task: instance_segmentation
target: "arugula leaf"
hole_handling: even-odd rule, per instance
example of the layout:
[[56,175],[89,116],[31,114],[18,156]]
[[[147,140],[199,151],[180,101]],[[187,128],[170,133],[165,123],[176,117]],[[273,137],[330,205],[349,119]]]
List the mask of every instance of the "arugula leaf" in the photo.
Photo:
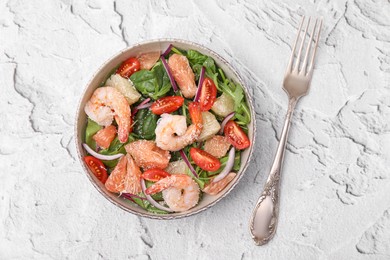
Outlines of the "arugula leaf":
[[[134,197],[133,198],[134,202],[142,208],[150,212],[158,214],[167,214],[168,212],[159,209],[150,204],[150,202],[149,201]],[[140,193],[138,195],[143,197],[144,195]]]
[[169,213],[163,210],[161,210],[157,208],[152,205],[147,201],[145,201],[145,203],[147,206],[146,210],[153,213],[160,214],[167,214]]
[[202,68],[202,64],[196,64],[192,66],[192,69],[195,75],[195,80],[198,81],[200,77],[200,73]]
[[130,134],[126,143],[121,143],[118,138],[118,136],[117,135],[111,143],[109,148],[99,151],[100,154],[107,155],[114,155],[120,153],[126,154],[125,148],[124,146],[129,143],[135,141],[136,139],[133,134]]
[[232,82],[231,85],[235,86],[235,89],[233,94],[234,96],[233,98],[235,102],[235,108],[233,109],[237,110],[239,106],[241,106],[243,102],[244,95],[243,93],[243,89],[237,84],[238,85],[234,85]]
[[[231,81],[227,79],[225,79],[225,81],[221,84],[220,85],[221,91],[225,93],[231,97],[234,101],[234,106],[235,114],[234,118],[239,120],[237,123],[241,125],[245,125],[249,123],[251,119],[251,117],[249,109],[246,103],[245,96],[242,88],[240,84],[235,84]],[[220,77],[224,77],[224,74],[223,76]]]
[[221,78],[224,83],[226,80],[226,78],[223,71],[221,71],[223,70],[219,68],[218,71]]
[[[162,193],[163,192],[159,192],[150,196],[155,200],[163,200]],[[145,181],[146,188],[148,188],[154,184],[154,182],[149,181]]]
[[[126,154],[125,145],[136,140],[136,137],[135,139],[134,134],[130,134],[127,142],[125,143],[121,143],[116,135],[115,139],[111,142],[111,143],[109,148],[105,149],[99,151],[99,154],[107,155],[111,155],[120,154],[118,153]],[[119,159],[115,159],[117,160],[108,160],[110,161],[102,160],[102,161],[110,170],[111,171],[114,169],[119,161]]]
[[[208,176],[213,176],[220,173],[225,167],[228,160],[228,155],[224,156],[225,157],[220,158],[221,166],[217,171],[212,172],[208,172]],[[236,151],[235,153],[234,164],[232,169],[235,171],[237,171],[240,169],[241,157],[241,151]]]
[[96,148],[96,143],[93,139],[92,137],[100,130],[102,129],[102,126],[99,125],[94,121],[89,118],[88,119],[87,126],[85,132],[85,141],[88,146],[92,149],[95,150]]
[[216,72],[216,66],[214,61],[211,57],[207,57],[207,58],[203,63],[203,65],[206,69],[207,70],[213,74],[217,73]]
[[186,56],[189,61],[191,66],[194,66],[196,64],[203,64],[209,56],[204,55],[199,52],[195,50],[189,50],[186,52]]
[[[200,178],[196,178],[192,173],[188,167],[187,166],[185,174],[186,173],[189,176],[199,185],[200,189],[203,189],[205,185],[205,181]],[[202,171],[203,170],[199,168],[201,167],[196,166],[195,170],[199,177],[201,175]],[[190,163],[193,164],[193,163],[190,159]]]
[[235,156],[235,158],[233,168],[234,171],[238,171],[240,169],[241,163],[241,151],[236,151]]
[[188,175],[193,178],[193,179],[199,186],[201,190],[204,189],[205,183],[206,182],[202,180],[197,178],[194,178],[192,174],[190,172]]
[[172,46],[171,52],[168,54],[170,55],[174,53],[181,55],[184,55],[183,52],[185,53],[185,51],[178,50],[177,48],[173,47]]

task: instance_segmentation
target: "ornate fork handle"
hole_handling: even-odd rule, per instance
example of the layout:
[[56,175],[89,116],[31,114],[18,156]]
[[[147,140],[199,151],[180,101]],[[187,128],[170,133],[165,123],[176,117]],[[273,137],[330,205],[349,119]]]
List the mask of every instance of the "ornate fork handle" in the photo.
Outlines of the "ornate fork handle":
[[279,211],[279,198],[280,176],[286,145],[288,135],[290,127],[291,120],[295,106],[298,100],[290,97],[289,102],[288,109],[280,139],[275,157],[266,183],[263,191],[253,211],[250,223],[250,229],[253,239],[257,245],[261,245],[265,244],[274,236],[277,226]]

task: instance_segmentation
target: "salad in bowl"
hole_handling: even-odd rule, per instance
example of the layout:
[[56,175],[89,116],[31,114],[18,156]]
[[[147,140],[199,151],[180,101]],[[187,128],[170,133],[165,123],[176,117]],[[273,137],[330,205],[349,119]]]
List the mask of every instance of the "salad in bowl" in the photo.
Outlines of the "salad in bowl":
[[224,70],[215,60],[215,54],[211,53],[204,54],[198,45],[171,41],[163,50],[161,42],[157,42],[137,52],[127,53],[127,57],[114,64],[106,64],[105,68],[112,66],[110,71],[93,87],[92,81],[80,105],[79,114],[83,114],[84,120],[78,119],[77,126],[79,141],[80,156],[96,186],[116,204],[126,209],[145,216],[182,216],[197,212],[209,206],[224,196],[233,186],[248,163],[253,145],[253,110],[246,91],[241,84],[228,77]]

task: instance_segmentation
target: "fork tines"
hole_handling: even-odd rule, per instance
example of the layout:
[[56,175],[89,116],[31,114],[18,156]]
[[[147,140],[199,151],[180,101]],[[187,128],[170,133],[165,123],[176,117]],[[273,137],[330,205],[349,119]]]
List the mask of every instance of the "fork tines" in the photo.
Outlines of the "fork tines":
[[[300,45],[299,50],[297,55],[295,55],[296,47],[298,42],[301,37],[302,27],[305,21],[305,16],[303,16],[298,30],[297,36],[295,40],[290,59],[289,63],[287,67],[287,73],[300,74],[298,75],[307,76],[312,74],[314,62],[315,57],[321,30],[322,26],[322,18],[316,18],[315,22],[310,35],[308,35],[308,31],[311,23],[311,17],[308,19]],[[301,56],[303,47],[305,44],[306,35],[310,36],[310,40],[306,45],[306,50],[303,61],[301,64]],[[307,69],[307,64],[308,58],[310,53],[311,53],[310,63]],[[292,68],[293,61],[295,56],[294,68]],[[313,40],[315,44],[313,48],[312,47]],[[314,34],[316,36],[314,39]],[[317,29],[318,23],[319,25]]]

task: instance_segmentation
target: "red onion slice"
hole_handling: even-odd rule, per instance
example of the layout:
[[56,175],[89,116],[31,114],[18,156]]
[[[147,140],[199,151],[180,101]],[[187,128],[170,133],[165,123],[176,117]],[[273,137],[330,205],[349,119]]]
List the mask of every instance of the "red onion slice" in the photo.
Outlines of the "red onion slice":
[[235,112],[231,112],[231,113],[227,115],[224,119],[221,124],[221,130],[220,128],[219,134],[222,134],[224,132],[224,128],[226,124],[235,114]]
[[195,170],[189,161],[183,150],[180,150],[179,152],[182,158],[189,168],[191,172],[194,176],[194,177],[198,178],[199,177],[196,172]]
[[131,198],[129,199],[137,198],[142,200],[146,200],[146,198],[144,197],[139,196],[134,194],[128,193],[122,193],[121,195],[126,198]]
[[162,56],[161,55],[161,59],[164,67],[168,75],[172,86],[174,91],[178,91],[178,88],[175,81],[173,76],[170,70],[169,66],[166,61],[164,57]]
[[[132,116],[134,116],[138,111],[138,110],[152,106],[150,105],[152,104],[151,102],[149,106],[148,104],[147,103],[152,99],[148,98],[146,99],[139,104],[139,105],[134,108],[132,112]],[[148,105],[148,106],[145,107],[145,105]]]
[[170,43],[169,45],[165,51],[163,52],[162,56],[165,57],[168,55],[173,47],[172,43],[171,45]]
[[232,169],[234,165],[235,153],[235,149],[233,146],[229,152],[228,159],[225,167],[218,176],[213,179],[214,184],[216,182],[217,182],[221,180],[229,174]]
[[113,155],[103,155],[96,152],[92,149],[85,143],[83,143],[83,147],[85,148],[87,152],[98,159],[103,160],[114,160],[119,158],[123,156],[124,154],[121,153]]
[[155,207],[161,210],[163,210],[169,212],[174,212],[171,209],[164,206],[163,206],[156,201],[149,195],[148,196],[145,192],[146,188],[145,180],[143,179],[141,179],[141,186],[142,190],[145,195],[147,200]]
[[146,109],[144,108],[149,108],[152,104],[154,102],[151,102],[146,104],[140,105],[136,108],[138,109],[136,110]]
[[152,99],[148,98],[146,99],[139,104],[139,105],[134,108],[137,109],[139,110],[141,106],[145,105],[147,103]]
[[132,197],[127,195],[122,194],[121,196],[126,199],[129,200],[130,200],[134,203],[136,203]]
[[202,87],[203,85],[204,78],[205,72],[205,68],[203,65],[200,73],[200,77],[198,82],[197,91],[195,96],[194,101],[195,102],[199,101],[200,96]]

